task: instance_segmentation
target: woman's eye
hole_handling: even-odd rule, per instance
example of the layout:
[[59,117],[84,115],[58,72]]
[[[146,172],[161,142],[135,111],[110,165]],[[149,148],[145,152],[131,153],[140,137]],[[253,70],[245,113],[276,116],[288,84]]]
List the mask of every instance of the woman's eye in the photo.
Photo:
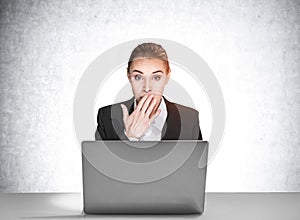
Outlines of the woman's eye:
[[154,78],[157,82],[158,81],[161,79],[161,76],[154,76]]
[[139,75],[135,75],[134,78],[136,80],[140,80],[142,77]]

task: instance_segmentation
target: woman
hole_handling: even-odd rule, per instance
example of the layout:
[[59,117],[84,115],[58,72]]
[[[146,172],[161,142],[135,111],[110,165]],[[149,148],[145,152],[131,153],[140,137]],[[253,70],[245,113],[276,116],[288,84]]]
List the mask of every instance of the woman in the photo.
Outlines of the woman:
[[198,112],[191,108],[168,101],[163,95],[164,88],[170,77],[170,69],[166,51],[160,45],[153,43],[143,43],[135,48],[132,52],[128,63],[127,72],[127,76],[133,92],[134,97],[124,102],[103,107],[99,109],[97,119],[98,124],[95,136],[96,140],[120,140],[143,141],[178,140],[202,140],[201,131],[199,125]]

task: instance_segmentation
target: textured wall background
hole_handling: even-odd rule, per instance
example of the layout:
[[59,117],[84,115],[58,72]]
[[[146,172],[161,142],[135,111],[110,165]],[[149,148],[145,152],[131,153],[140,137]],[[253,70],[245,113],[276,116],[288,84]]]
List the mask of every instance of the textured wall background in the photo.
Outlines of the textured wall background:
[[216,75],[223,90],[227,109],[227,125],[223,143],[214,161],[209,165],[207,187],[207,191],[300,191],[300,72],[300,33],[300,1],[267,0],[263,1],[238,1],[234,0],[224,1],[120,1],[18,1],[0,0],[0,159],[0,192],[68,191],[81,191],[81,168],[80,153],[73,131],[72,111],[74,94],[79,79],[89,64],[100,54],[111,47],[128,40],[149,37],[165,38],[179,42],[193,49],[205,59]]

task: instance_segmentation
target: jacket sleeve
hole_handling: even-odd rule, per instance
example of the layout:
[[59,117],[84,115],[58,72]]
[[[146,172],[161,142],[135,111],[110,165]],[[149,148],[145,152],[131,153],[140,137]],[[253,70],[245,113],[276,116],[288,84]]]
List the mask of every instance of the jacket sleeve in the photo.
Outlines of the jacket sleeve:
[[199,140],[203,140],[201,131],[199,121],[199,115],[198,111],[196,111],[195,118],[195,124],[193,130],[193,137],[195,137],[195,139]]
[[97,120],[97,128],[95,134],[95,140],[105,140],[107,139],[107,135],[106,134],[103,120],[104,116],[103,108],[102,110],[101,107],[98,111]]

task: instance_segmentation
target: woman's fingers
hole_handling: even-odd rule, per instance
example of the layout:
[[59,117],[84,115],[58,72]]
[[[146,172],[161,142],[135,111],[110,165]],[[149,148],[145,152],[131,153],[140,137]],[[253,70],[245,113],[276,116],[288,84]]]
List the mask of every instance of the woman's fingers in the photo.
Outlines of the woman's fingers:
[[147,99],[149,96],[147,93],[144,97],[143,95],[143,97],[139,102],[136,108],[137,111],[140,111],[142,108],[144,103]]
[[149,118],[149,117],[152,113],[155,106],[156,106],[156,101],[157,103],[156,99],[153,99],[150,105],[147,109],[145,113],[148,118]]
[[141,99],[133,113],[129,115],[127,107],[123,104],[121,104],[121,106],[123,114],[123,120],[125,127],[126,132],[129,137],[134,137],[138,138],[140,137],[146,132],[150,125],[153,120],[160,114],[161,110],[159,109],[152,115],[153,110],[157,104],[157,100],[155,99],[153,95],[146,94],[142,99]]
[[151,106],[149,106],[151,102],[152,104],[155,99],[153,101],[153,95],[149,95],[144,103],[142,108],[141,111],[142,113],[146,113],[147,109]]

